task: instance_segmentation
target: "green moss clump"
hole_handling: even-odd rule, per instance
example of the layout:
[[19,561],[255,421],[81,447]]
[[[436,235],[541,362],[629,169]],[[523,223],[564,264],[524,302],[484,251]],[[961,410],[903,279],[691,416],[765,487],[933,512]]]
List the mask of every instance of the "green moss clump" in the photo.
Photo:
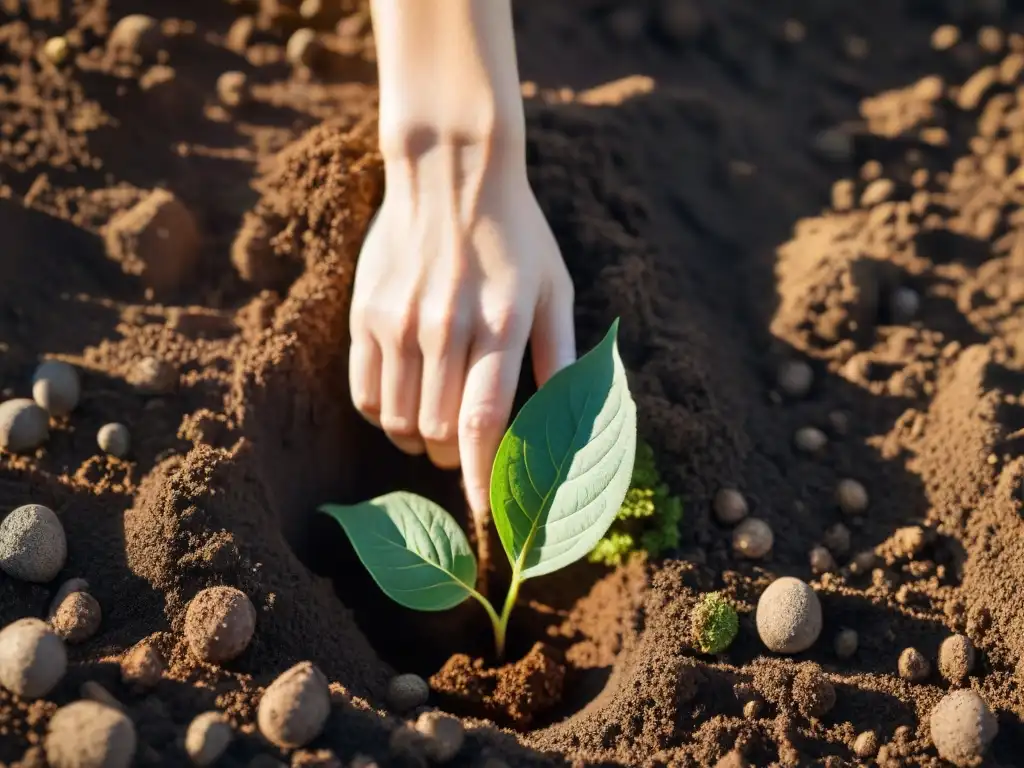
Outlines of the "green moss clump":
[[630,487],[613,524],[589,555],[590,562],[613,566],[621,565],[632,553],[645,552],[653,557],[679,546],[679,524],[682,518],[682,504],[679,498],[670,494],[668,487],[662,481],[656,465],[654,451],[648,443],[639,439]]
[[692,612],[692,629],[694,643],[700,652],[711,655],[722,653],[732,644],[739,630],[739,622],[736,610],[717,593],[706,594]]

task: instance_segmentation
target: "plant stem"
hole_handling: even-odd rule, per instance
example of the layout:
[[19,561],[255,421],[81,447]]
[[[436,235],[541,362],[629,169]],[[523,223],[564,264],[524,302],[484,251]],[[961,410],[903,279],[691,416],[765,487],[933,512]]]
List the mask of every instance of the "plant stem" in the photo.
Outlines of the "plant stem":
[[474,589],[469,592],[483,607],[491,621],[496,638],[503,635],[503,631],[501,628],[502,620],[498,615],[496,611],[487,598]]
[[498,659],[503,660],[505,652],[506,635],[509,618],[517,599],[521,581],[519,577],[519,573],[518,568],[514,568],[511,581],[501,615],[495,627],[496,650]]

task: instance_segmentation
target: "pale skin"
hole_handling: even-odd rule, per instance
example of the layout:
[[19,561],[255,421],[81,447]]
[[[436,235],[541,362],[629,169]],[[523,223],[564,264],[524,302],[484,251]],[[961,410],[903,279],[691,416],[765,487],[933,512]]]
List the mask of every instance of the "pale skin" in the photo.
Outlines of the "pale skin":
[[351,313],[350,390],[356,408],[406,454],[426,454],[439,468],[462,468],[468,502],[477,518],[488,515],[491,466],[508,422],[527,342],[531,344],[533,373],[539,386],[576,358],[573,318],[573,287],[561,253],[526,177],[525,126],[509,0],[372,0],[371,9],[377,45],[380,94],[380,144],[385,166],[386,194],[362,249],[356,272]]

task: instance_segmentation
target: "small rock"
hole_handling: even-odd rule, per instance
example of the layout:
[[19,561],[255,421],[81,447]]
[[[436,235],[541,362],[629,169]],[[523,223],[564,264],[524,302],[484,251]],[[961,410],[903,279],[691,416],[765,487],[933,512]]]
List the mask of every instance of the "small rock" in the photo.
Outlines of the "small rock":
[[828,439],[825,433],[821,430],[815,427],[808,426],[798,429],[794,437],[794,444],[799,451],[809,454],[813,454],[821,452],[827,445]]
[[67,668],[67,658],[64,644],[45,622],[34,618],[24,618],[7,625],[0,633],[0,685],[26,699],[34,699],[46,696],[63,678]]
[[801,669],[794,678],[793,685],[793,695],[799,709],[806,716],[819,718],[831,711],[835,704],[837,697],[834,687],[816,667],[810,666]]
[[130,433],[125,425],[118,423],[108,423],[100,428],[97,434],[97,444],[102,451],[117,458],[123,458],[129,453],[131,442]]
[[179,378],[178,372],[170,363],[155,357],[147,357],[140,360],[132,369],[127,377],[127,382],[138,390],[148,394],[167,394],[171,392],[177,387]]
[[255,631],[256,611],[248,597],[238,589],[225,586],[216,586],[202,590],[190,601],[185,620],[185,636],[192,651],[202,661],[214,664],[221,664],[236,658],[248,647]]
[[931,44],[934,49],[938,51],[944,51],[948,50],[957,44],[960,40],[960,31],[955,25],[943,25],[936,28],[933,33],[931,39]]
[[57,635],[61,637],[64,641],[73,644],[81,643],[91,638],[99,629],[102,617],[101,607],[94,597],[83,591],[70,593],[59,605],[51,618],[50,623]]
[[65,599],[72,593],[81,591],[84,592],[89,592],[89,583],[84,579],[76,577],[64,581],[57,590],[50,604],[47,617],[48,620],[52,619],[57,609]]
[[862,758],[869,758],[874,757],[878,750],[878,739],[874,731],[866,731],[859,734],[856,738],[853,745],[853,750],[856,756]]
[[921,302],[920,296],[914,289],[907,287],[898,287],[890,297],[890,313],[893,324],[905,324],[910,322],[917,316]]
[[860,576],[870,573],[874,568],[877,561],[877,557],[873,551],[868,550],[859,553],[855,555],[849,564],[849,570],[852,575]]
[[778,370],[777,381],[779,388],[789,397],[795,399],[801,399],[809,393],[813,382],[813,370],[805,361],[791,360],[782,364]]
[[258,707],[257,720],[260,731],[270,742],[283,749],[291,749],[304,746],[314,739],[321,733],[330,712],[330,695],[327,681],[320,670],[309,662],[300,662],[282,674],[268,686],[261,699]]
[[107,55],[116,61],[123,63],[136,63],[141,59],[150,58],[156,54],[163,40],[161,29],[154,18],[140,14],[134,14],[123,17],[113,28],[107,39]]
[[182,287],[192,276],[199,261],[201,241],[199,229],[192,213],[172,192],[164,189],[155,189],[133,207],[115,215],[107,226],[104,237],[108,257],[117,262],[126,274],[139,276],[146,286],[158,292],[172,292]]
[[225,106],[232,108],[239,107],[246,103],[249,95],[247,77],[243,72],[235,71],[229,71],[222,74],[217,80],[216,89],[220,102]]
[[921,526],[907,526],[898,529],[894,532],[892,538],[894,546],[894,553],[901,557],[913,558],[921,554],[927,544],[927,534]]
[[405,712],[424,705],[429,697],[429,686],[423,678],[414,674],[404,674],[393,677],[389,684],[387,695],[389,704],[395,712]]
[[912,647],[908,647],[902,651],[898,660],[898,670],[899,674],[902,678],[911,682],[920,682],[927,678],[930,672],[930,665],[928,661],[920,651]]
[[774,539],[772,530],[766,522],[757,518],[746,518],[733,530],[732,543],[733,551],[737,556],[752,559],[759,559],[768,554],[772,547]]
[[35,402],[52,416],[61,417],[69,415],[78,405],[81,392],[80,378],[75,367],[61,360],[47,360],[38,366],[34,373],[32,391]]
[[755,619],[758,632],[765,646],[776,653],[793,654],[806,650],[814,644],[821,632],[823,621],[819,598],[812,588],[801,580],[791,577],[781,577],[768,586],[762,594],[757,605]]
[[723,488],[718,491],[714,500],[714,509],[715,515],[719,522],[725,525],[732,525],[738,523],[748,515],[748,505],[743,495],[737,490],[730,488]]
[[219,711],[208,711],[197,716],[192,720],[187,729],[184,744],[186,752],[194,765],[202,767],[211,765],[217,761],[225,751],[233,738],[233,731],[230,725]]
[[834,642],[834,648],[836,656],[842,660],[850,659],[857,651],[859,644],[859,637],[857,631],[847,628],[843,628],[836,636]]
[[127,685],[133,685],[145,689],[152,688],[160,682],[166,666],[161,654],[149,642],[142,642],[130,649],[121,661],[121,679]]
[[973,670],[976,657],[975,649],[970,639],[963,634],[955,634],[945,639],[940,646],[938,656],[938,664],[940,675],[952,684],[961,684]]
[[961,768],[980,765],[989,746],[998,733],[998,722],[983,698],[971,689],[964,689],[948,693],[935,707],[930,714],[930,727],[932,740],[940,757]]
[[463,725],[457,718],[436,711],[422,713],[416,721],[415,726],[416,731],[426,739],[425,750],[429,758],[435,763],[445,763],[455,757],[463,746],[465,735]]
[[852,479],[843,479],[838,483],[836,493],[837,501],[842,511],[849,515],[858,515],[864,513],[868,507],[869,501],[867,490],[860,482]]
[[844,555],[849,552],[851,545],[851,534],[848,528],[841,523],[837,523],[826,530],[823,539],[824,545],[831,551],[839,555]]
[[746,702],[743,708],[744,717],[748,719],[756,719],[761,716],[763,709],[763,703],[759,698]]
[[65,564],[67,553],[66,536],[61,522],[53,511],[43,505],[29,504],[14,509],[0,523],[0,569],[13,578],[34,583],[47,583],[53,580]]
[[90,700],[80,700],[59,708],[50,721],[44,744],[47,760],[52,768],[128,768],[132,763],[137,745],[137,739],[133,723],[125,714],[117,709]]
[[45,410],[32,400],[25,398],[15,398],[0,404],[0,449],[13,453],[20,453],[32,451],[42,445],[49,438],[49,418]]
[[67,39],[61,36],[56,36],[47,40],[42,49],[43,56],[55,66],[59,66],[65,62],[70,54],[71,49]]
[[822,546],[813,547],[809,554],[809,562],[813,575],[821,575],[825,573],[834,572],[837,568],[836,562],[830,551],[826,548]]
[[300,28],[293,33],[286,44],[286,59],[292,66],[312,68],[316,66],[324,52],[323,45],[315,31],[308,28]]

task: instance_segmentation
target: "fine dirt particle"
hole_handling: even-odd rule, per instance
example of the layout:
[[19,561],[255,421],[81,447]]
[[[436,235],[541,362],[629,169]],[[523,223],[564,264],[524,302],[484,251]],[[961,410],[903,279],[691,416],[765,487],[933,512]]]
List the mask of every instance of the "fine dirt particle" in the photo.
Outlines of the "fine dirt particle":
[[426,704],[430,691],[428,684],[423,678],[414,674],[408,673],[393,677],[388,686],[388,703],[395,712],[405,712]]
[[801,712],[807,716],[820,718],[830,712],[835,705],[837,698],[834,686],[824,676],[819,668],[812,664],[803,666],[793,679],[793,693],[794,699]]
[[222,74],[218,79],[216,85],[216,92],[221,103],[226,107],[235,108],[244,105],[248,99],[248,80],[245,73],[237,71],[229,71]]
[[452,716],[436,711],[422,713],[416,720],[415,729],[425,740],[424,748],[428,757],[435,763],[445,763],[453,759],[462,749],[465,739],[465,732],[461,722]]
[[243,653],[252,639],[256,626],[256,611],[247,595],[234,587],[217,586],[205,589],[198,593],[189,604],[185,619],[185,636],[190,648],[197,658],[207,663],[220,664],[233,660]]
[[193,274],[199,260],[201,242],[199,229],[191,212],[170,190],[155,189],[133,207],[114,216],[105,229],[105,240],[108,257],[117,262],[126,274],[140,277],[147,286],[160,293],[172,293],[182,288]]
[[81,393],[81,384],[77,370],[71,364],[57,360],[49,360],[42,363],[34,372],[32,391],[34,401],[52,416],[63,417],[68,415],[77,407]]
[[128,685],[146,689],[152,688],[160,682],[166,667],[163,657],[157,649],[149,642],[143,641],[132,648],[126,653],[120,664],[122,682]]
[[193,764],[200,767],[212,765],[224,754],[233,737],[233,730],[220,711],[209,711],[196,716],[189,725],[186,731],[184,745],[187,753]]
[[132,763],[137,747],[136,732],[131,720],[119,710],[93,701],[83,700],[71,703],[59,709],[51,719],[44,743],[47,760],[52,768],[128,768]]
[[751,517],[743,520],[733,531],[732,540],[733,552],[739,557],[751,559],[760,559],[766,556],[772,549],[774,542],[774,538],[772,530],[768,523],[758,518]]
[[46,411],[32,400],[25,398],[16,398],[0,403],[0,449],[15,453],[28,452],[36,449],[49,439],[49,419]]
[[745,498],[738,490],[730,488],[723,488],[717,492],[714,501],[714,512],[718,521],[724,525],[733,525],[740,522],[747,516],[749,509]]
[[141,359],[131,369],[127,377],[128,383],[143,393],[155,395],[168,394],[174,391],[178,385],[179,375],[175,367],[169,362],[156,357],[149,356]]
[[841,510],[848,515],[861,515],[868,509],[869,500],[867,491],[863,484],[858,481],[848,478],[840,481],[836,489],[836,500]]
[[804,582],[793,577],[781,577],[770,584],[759,598],[756,610],[756,624],[759,635],[768,649],[776,653],[793,654],[807,650],[815,643],[821,631],[823,622],[820,602],[814,590]]
[[322,672],[309,662],[300,662],[282,674],[268,686],[260,700],[257,717],[260,732],[272,743],[281,748],[295,748],[304,746],[317,737],[323,729],[330,711],[330,695],[327,681]]
[[24,618],[9,624],[0,631],[0,685],[24,698],[33,699],[45,696],[62,680],[67,668],[67,658],[64,644],[45,622],[32,618]]
[[97,433],[97,445],[104,452],[118,458],[124,458],[128,454],[131,444],[131,438],[127,427],[119,423],[109,423],[101,427]]
[[926,657],[919,651],[916,648],[908,647],[901,652],[898,661],[898,672],[901,677],[911,682],[920,682],[926,679],[929,675],[931,670],[931,666]]
[[67,541],[63,525],[55,513],[47,507],[37,504],[28,504],[14,509],[0,523],[0,569],[13,578],[36,583],[47,583],[53,580],[64,566],[67,556]]
[[877,736],[874,731],[864,731],[855,738],[853,746],[853,750],[856,756],[865,759],[874,757],[878,750],[879,745]]
[[841,660],[845,660],[851,658],[857,651],[859,643],[859,637],[857,631],[847,628],[843,628],[836,636],[834,642],[834,650],[837,657]]
[[57,635],[67,642],[73,644],[85,642],[98,632],[102,619],[101,607],[93,596],[83,591],[76,591],[66,596],[58,606],[50,620],[50,624]]
[[960,685],[974,669],[976,653],[974,646],[969,638],[961,634],[955,634],[945,639],[939,647],[938,660],[938,668],[943,678],[952,683]]
[[960,768],[980,765],[989,746],[998,734],[998,722],[983,698],[972,690],[960,690],[948,694],[935,706],[930,715],[929,722],[932,740],[940,756]]

